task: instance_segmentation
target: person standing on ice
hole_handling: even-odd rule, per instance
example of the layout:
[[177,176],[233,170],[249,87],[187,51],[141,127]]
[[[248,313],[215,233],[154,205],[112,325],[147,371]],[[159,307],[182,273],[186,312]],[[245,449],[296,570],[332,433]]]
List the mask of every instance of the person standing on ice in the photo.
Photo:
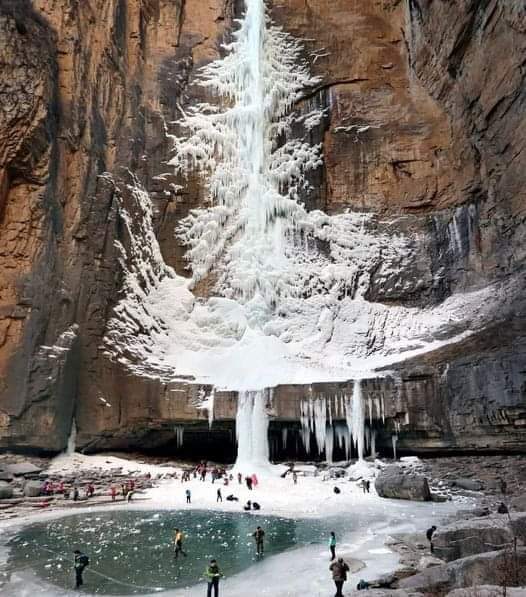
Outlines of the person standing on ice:
[[209,565],[205,571],[205,575],[208,581],[207,593],[207,597],[212,597],[212,587],[214,590],[214,597],[219,597],[219,579],[223,576],[219,569],[216,559],[211,559]]
[[182,553],[186,558],[187,554],[183,549],[183,541],[184,537],[183,532],[176,528],[175,530],[174,539],[174,556],[177,560],[179,553]]
[[298,477],[296,472],[294,471],[292,476],[294,485],[298,484],[297,483]]
[[249,476],[248,475],[245,479],[246,484],[248,489],[251,490],[252,490],[252,486],[253,482],[251,477]]
[[330,564],[329,568],[332,573],[333,579],[336,586],[336,592],[335,597],[344,597],[342,591],[344,582],[347,580],[347,572],[349,572],[349,566],[344,562],[343,558],[338,558],[338,560]]
[[265,533],[263,529],[259,526],[258,526],[253,534],[254,540],[255,538],[256,547],[256,551],[257,555],[263,555],[264,549],[264,539]]
[[74,551],[74,559],[75,581],[75,588],[79,589],[82,584],[83,586],[83,574],[84,570],[89,564],[89,557],[78,549]]
[[216,502],[222,502],[222,497],[221,490],[219,487],[217,490],[217,495]]
[[335,551],[336,547],[336,538],[335,533],[334,531],[330,533],[329,543],[329,547],[331,555],[331,561],[333,561],[336,557]]
[[186,489],[185,493],[186,497],[186,502],[187,504],[191,504],[191,493],[190,489]]
[[258,479],[255,473],[253,473],[251,477],[252,481],[252,485],[254,488],[257,487],[258,483]]
[[239,471],[237,475],[238,480],[238,484],[242,484],[242,475]]

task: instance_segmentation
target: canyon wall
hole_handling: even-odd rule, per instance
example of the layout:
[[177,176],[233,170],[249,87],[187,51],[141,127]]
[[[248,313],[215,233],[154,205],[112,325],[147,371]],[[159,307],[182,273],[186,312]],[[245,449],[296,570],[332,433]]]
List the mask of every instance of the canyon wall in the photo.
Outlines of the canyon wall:
[[[155,229],[165,261],[185,276],[184,249],[173,236],[176,223],[203,200],[203,184],[196,175],[183,184],[166,164],[172,156],[170,137],[184,107],[206,98],[194,82],[198,68],[221,54],[243,2],[231,0],[92,0],[0,0],[0,275],[0,447],[54,453],[65,448],[73,416],[77,422],[79,446],[89,450],[175,446],[175,426],[185,424],[212,447],[231,441],[236,395],[224,392],[217,397],[212,434],[208,430],[208,413],[198,406],[210,388],[131,375],[118,360],[111,360],[101,346],[107,322],[123,288],[118,242],[130,249],[123,209],[137,213],[131,188],[138,181],[153,200]],[[382,396],[388,415],[379,439],[389,445],[391,433],[398,433],[400,448],[413,451],[520,450],[526,446],[526,337],[523,260],[526,249],[525,199],[526,9],[517,2],[463,0],[455,4],[428,0],[334,0],[330,2],[275,0],[268,5],[273,20],[304,43],[305,57],[321,82],[300,101],[300,110],[324,109],[326,115],[310,133],[312,142],[323,144],[324,166],[315,173],[305,205],[333,214],[354,210],[375,213],[371,232],[408,233],[414,240],[416,259],[401,262],[395,275],[380,275],[378,263],[370,262],[367,301],[424,309],[460,292],[472,292],[495,283],[506,283],[506,294],[490,325],[472,329],[469,337],[383,371],[381,379],[365,383],[365,396]],[[278,387],[273,398],[275,423],[297,424],[300,402],[311,388]],[[333,386],[316,388],[317,395],[333,396]]]

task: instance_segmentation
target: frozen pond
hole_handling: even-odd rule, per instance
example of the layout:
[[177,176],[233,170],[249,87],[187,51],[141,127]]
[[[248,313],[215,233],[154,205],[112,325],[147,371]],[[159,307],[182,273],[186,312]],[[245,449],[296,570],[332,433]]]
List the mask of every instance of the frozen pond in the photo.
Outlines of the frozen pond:
[[[373,503],[330,516],[308,517],[255,516],[247,513],[203,510],[125,510],[107,509],[47,518],[21,527],[10,529],[4,534],[0,570],[0,594],[14,597],[61,596],[79,594],[73,591],[72,551],[77,548],[90,555],[91,564],[85,573],[84,595],[146,595],[164,592],[168,595],[190,597],[203,594],[203,573],[210,558],[216,557],[226,578],[222,581],[224,594],[233,597],[245,595],[249,587],[259,586],[260,594],[274,597],[298,595],[308,587],[309,595],[325,597],[332,594],[327,543],[328,533],[335,529],[338,539],[338,555],[363,561],[367,568],[350,578],[350,584],[362,577],[370,579],[381,573],[394,569],[398,558],[382,545],[390,532],[424,530],[426,525],[451,511],[451,505],[423,504],[386,500],[382,504]],[[185,546],[188,556],[175,561],[173,553],[173,534],[176,527],[183,529],[186,536]],[[266,530],[265,557],[257,559],[252,535],[258,524]]]
[[[250,514],[200,511],[183,512],[175,511],[107,511],[94,514],[77,514],[54,520],[28,525],[8,542],[9,554],[6,572],[30,566],[37,575],[48,583],[64,588],[70,588],[72,583],[72,550],[78,548],[90,556],[90,566],[86,571],[86,583],[91,592],[99,594],[139,594],[147,590],[184,588],[200,581],[207,563],[211,557],[217,558],[225,575],[230,576],[242,571],[256,561],[252,535],[257,525],[263,526],[266,534],[266,554],[269,555],[322,540],[335,527],[342,532],[352,530],[350,520],[295,520],[277,517],[255,517]],[[184,529],[186,538],[183,545],[189,557],[174,558],[173,539],[175,528]]]

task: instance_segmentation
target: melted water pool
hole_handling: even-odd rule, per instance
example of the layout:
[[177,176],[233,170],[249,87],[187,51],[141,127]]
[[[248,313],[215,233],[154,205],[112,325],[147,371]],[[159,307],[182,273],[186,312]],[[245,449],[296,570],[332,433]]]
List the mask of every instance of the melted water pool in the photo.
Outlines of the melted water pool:
[[[330,530],[336,529],[339,534],[351,530],[350,520],[294,520],[276,517],[253,516],[249,514],[200,511],[177,512],[171,511],[108,511],[94,514],[76,514],[59,519],[27,526],[8,542],[9,554],[6,572],[30,568],[42,579],[56,586],[69,589],[73,587],[72,552],[77,548],[90,556],[90,565],[85,572],[85,589],[91,593],[102,594],[140,594],[153,591],[188,587],[203,581],[203,573],[210,558],[216,558],[224,575],[231,576],[257,562],[252,534],[258,524],[265,530],[265,554],[270,555],[311,543],[325,542]],[[174,528],[182,528],[186,537],[184,548],[188,555],[175,561],[173,547]]]

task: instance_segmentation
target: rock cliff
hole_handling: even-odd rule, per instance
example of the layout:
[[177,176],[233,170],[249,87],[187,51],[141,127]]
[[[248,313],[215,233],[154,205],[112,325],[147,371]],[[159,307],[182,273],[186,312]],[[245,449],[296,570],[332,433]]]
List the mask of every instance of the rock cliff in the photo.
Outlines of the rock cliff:
[[[219,56],[243,7],[239,0],[157,0],[0,0],[0,447],[53,453],[64,449],[74,416],[80,448],[152,448],[175,441],[174,425],[185,423],[200,438],[231,444],[236,397],[228,392],[216,398],[217,435],[208,434],[207,413],[197,407],[199,396],[210,388],[133,376],[117,360],[110,360],[101,346],[107,322],[123,288],[118,243],[129,248],[122,206],[135,213],[131,185],[138,180],[153,198],[155,231],[166,263],[185,276],[184,248],[173,237],[176,223],[203,200],[203,186],[197,175],[182,187],[176,176],[167,175],[174,124],[185,107],[203,99],[202,90],[194,85],[197,68]],[[466,339],[395,366],[364,386],[366,396],[383,398],[388,421],[380,435],[385,444],[398,432],[400,448],[414,451],[483,450],[518,450],[526,447],[526,340],[523,261],[526,248],[525,204],[526,10],[520,3],[466,0],[452,4],[427,0],[334,0],[329,3],[275,0],[268,3],[272,19],[305,43],[306,59],[321,82],[302,99],[300,109],[326,108],[326,116],[312,131],[312,141],[323,144],[324,165],[316,174],[305,205],[335,214],[349,210],[370,211],[375,217],[372,231],[409,232],[415,240],[415,259],[400,264],[398,275],[384,276],[376,263],[369,264],[368,301],[423,309],[443,302],[454,292],[471,292],[501,282],[507,290],[502,305],[485,324]],[[276,422],[298,423],[300,398],[311,390],[284,387],[275,392]],[[329,397],[333,387],[318,388]]]

